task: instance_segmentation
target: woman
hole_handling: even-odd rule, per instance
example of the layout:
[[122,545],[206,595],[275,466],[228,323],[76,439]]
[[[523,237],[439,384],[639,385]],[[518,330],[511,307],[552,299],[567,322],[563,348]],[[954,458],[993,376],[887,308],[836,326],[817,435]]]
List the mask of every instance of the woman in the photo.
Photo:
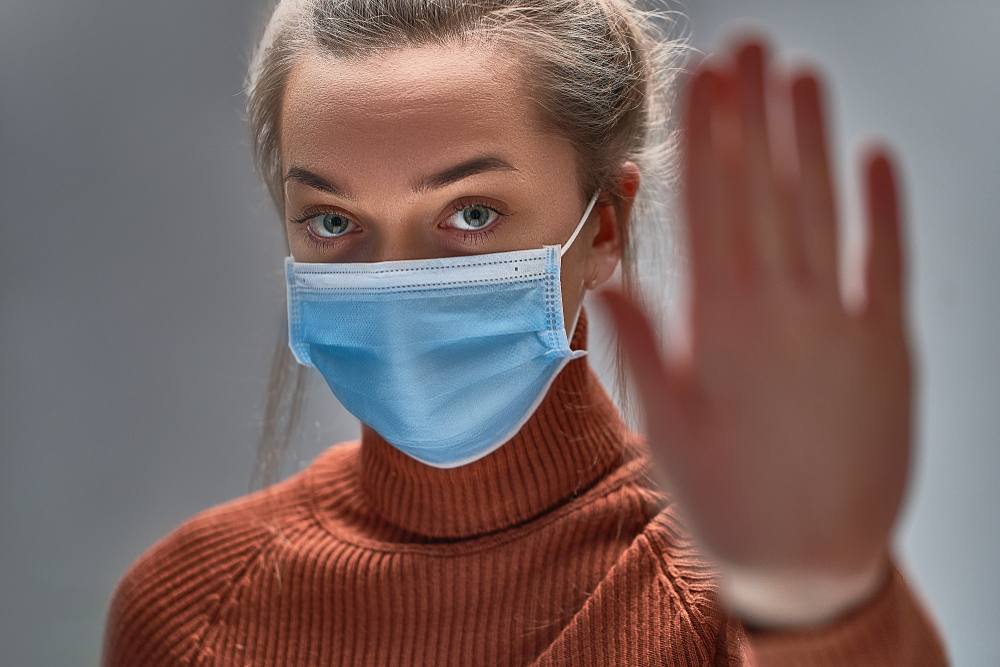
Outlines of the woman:
[[[892,563],[886,546],[903,491],[909,444],[910,375],[901,300],[902,275],[893,174],[885,154],[870,155],[866,175],[871,242],[864,303],[845,309],[838,290],[835,216],[816,77],[772,74],[762,45],[749,43],[730,60],[700,67],[690,85],[684,111],[684,199],[693,278],[688,350],[662,360],[645,315],[622,293],[605,292],[646,418],[647,444],[628,431],[587,365],[583,294],[606,283],[622,262],[626,285],[633,283],[634,202],[658,180],[662,53],[652,23],[623,1],[296,0],[278,5],[251,68],[249,106],[255,156],[288,231],[289,344],[297,362],[318,367],[336,395],[363,422],[361,442],[329,449],[299,476],[195,517],[147,553],[119,585],[108,624],[106,665],[686,664],[944,664],[941,647]],[[768,122],[773,108],[786,109],[789,123]]]

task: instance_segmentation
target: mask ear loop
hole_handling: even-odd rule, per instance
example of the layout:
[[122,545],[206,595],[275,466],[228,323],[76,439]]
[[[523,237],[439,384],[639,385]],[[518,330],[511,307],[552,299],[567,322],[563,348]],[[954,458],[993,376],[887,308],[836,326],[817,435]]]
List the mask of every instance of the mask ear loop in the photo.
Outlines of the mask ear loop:
[[[580,222],[567,242],[562,247],[560,254],[560,258],[565,255],[575,240],[585,224],[597,201],[601,191],[598,189],[594,194],[589,203],[584,213]],[[574,317],[572,326],[567,333],[567,339],[571,341],[575,333],[583,303],[582,299]]]
[[583,215],[581,220],[573,233],[567,242],[561,247],[560,257],[564,256],[575,240],[585,224],[597,201],[601,191],[598,189],[594,194],[589,203]]

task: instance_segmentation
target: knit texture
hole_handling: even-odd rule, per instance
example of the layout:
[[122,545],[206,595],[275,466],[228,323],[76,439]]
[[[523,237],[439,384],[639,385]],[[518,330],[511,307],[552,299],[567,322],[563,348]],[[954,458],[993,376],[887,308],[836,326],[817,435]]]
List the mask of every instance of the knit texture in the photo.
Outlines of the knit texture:
[[[716,602],[714,575],[684,533],[675,510],[648,480],[649,466],[638,437],[629,432],[584,358],[567,365],[534,415],[515,438],[485,458],[460,468],[443,470],[426,466],[395,450],[370,429],[363,429],[361,441],[331,447],[305,470],[275,486],[199,514],[149,550],[130,570],[117,588],[106,624],[105,667],[195,665],[237,667],[333,666],[684,665],[917,665],[932,667],[946,664],[936,635],[896,573],[874,600],[834,625],[809,633],[747,633]],[[583,347],[587,323],[582,316],[572,346]]]

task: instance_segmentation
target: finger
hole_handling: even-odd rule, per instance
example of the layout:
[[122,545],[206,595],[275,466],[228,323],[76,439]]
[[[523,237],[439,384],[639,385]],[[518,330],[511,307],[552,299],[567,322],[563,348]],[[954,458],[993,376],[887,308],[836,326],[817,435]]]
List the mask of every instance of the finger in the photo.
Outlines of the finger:
[[718,79],[714,71],[703,67],[694,76],[689,86],[684,117],[683,181],[686,218],[692,265],[692,275],[696,301],[699,294],[720,284],[728,270],[728,255],[726,251],[730,244],[725,232],[721,203],[721,171],[713,146],[712,117]]
[[768,128],[765,91],[766,81],[766,51],[761,43],[749,43],[738,51],[737,58],[737,76],[741,125],[743,177],[746,183],[749,208],[747,212],[756,251],[762,266],[775,270],[782,268],[786,248],[784,222],[779,212]]
[[868,297],[866,312],[870,317],[887,318],[898,324],[902,324],[902,308],[904,272],[896,180],[890,160],[884,151],[875,151],[867,159],[866,175],[868,220],[870,228],[870,242],[866,272],[866,289]]
[[792,86],[793,108],[801,186],[800,202],[802,236],[812,276],[819,286],[837,295],[838,285],[837,235],[836,222],[837,217],[818,79],[813,74],[797,77]]
[[744,154],[742,96],[738,68],[728,67],[720,70],[712,109],[713,131],[713,149],[720,168],[721,186],[720,199],[722,203],[723,214],[721,220],[727,242],[727,271],[724,275],[736,285],[744,287],[753,283],[757,275],[758,245],[753,221],[755,210],[751,191],[752,187]]

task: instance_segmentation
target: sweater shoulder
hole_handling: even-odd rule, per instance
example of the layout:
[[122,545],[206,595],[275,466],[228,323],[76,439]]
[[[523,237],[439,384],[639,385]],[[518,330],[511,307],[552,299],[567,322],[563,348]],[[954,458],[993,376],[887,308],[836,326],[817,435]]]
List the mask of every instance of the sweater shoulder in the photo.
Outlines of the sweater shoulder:
[[672,664],[715,665],[723,666],[744,665],[746,656],[746,640],[741,623],[726,611],[719,598],[719,572],[717,566],[703,554],[685,524],[681,514],[672,498],[653,483],[647,476],[635,479],[636,492],[657,510],[643,531],[636,539],[628,559],[632,567],[649,568],[652,582],[646,594],[657,601],[662,614],[653,622],[676,639],[669,652],[674,654]]
[[159,665],[196,664],[206,630],[221,616],[253,569],[267,566],[262,560],[269,546],[302,523],[309,521],[308,500],[308,475],[306,470],[274,486],[208,509],[189,519],[146,551],[129,569],[114,591],[106,623],[103,665],[110,667],[141,664],[148,667]]
[[670,635],[683,636],[689,654],[679,664],[718,665],[741,664],[742,644],[740,625],[726,613],[718,597],[718,571],[716,566],[704,556],[685,527],[676,506],[667,501],[636,541],[636,560],[648,559],[655,578],[652,594],[669,613],[666,618],[669,622]]
[[[743,638],[739,624],[726,613],[718,599],[718,572],[696,546],[671,498],[658,489],[649,475],[650,463],[641,454],[628,460],[606,481],[609,501],[620,511],[638,517],[640,524],[629,544],[620,554],[578,614],[537,664],[547,666],[574,664],[662,664],[674,667],[742,664]],[[582,652],[590,656],[590,661],[577,661]]]
[[[739,625],[724,612],[717,598],[717,573],[699,553],[683,528],[673,507],[667,504],[652,516],[614,563],[580,610],[538,661],[538,667],[550,667],[579,664],[654,664],[676,667],[732,666],[741,664],[742,651]],[[619,494],[636,498],[648,507],[665,498],[640,483],[619,486]]]
[[716,619],[719,607],[717,600],[718,572],[709,559],[703,556],[685,525],[674,501],[670,496],[658,488],[650,476],[651,464],[638,447],[634,446],[641,454],[622,466],[621,491],[641,507],[646,522],[631,547],[624,555],[624,563],[647,562],[661,584],[678,603],[697,618],[705,616]]

